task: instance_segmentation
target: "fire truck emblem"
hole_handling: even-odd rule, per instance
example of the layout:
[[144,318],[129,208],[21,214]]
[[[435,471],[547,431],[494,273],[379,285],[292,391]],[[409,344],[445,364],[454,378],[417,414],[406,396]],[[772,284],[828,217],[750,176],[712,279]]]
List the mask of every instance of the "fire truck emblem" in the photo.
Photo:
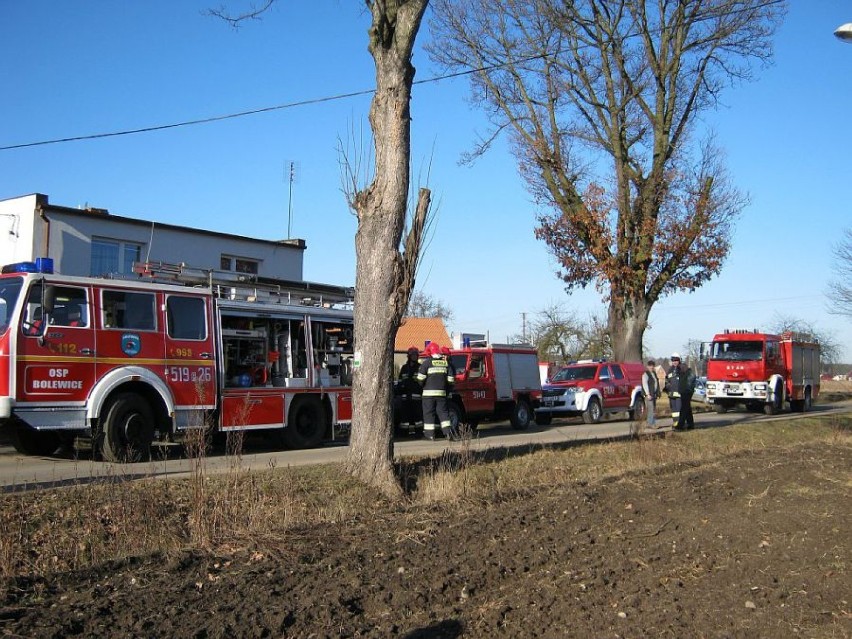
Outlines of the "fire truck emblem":
[[123,334],[121,340],[121,347],[123,352],[130,357],[138,355],[141,349],[141,341],[138,335],[134,334]]

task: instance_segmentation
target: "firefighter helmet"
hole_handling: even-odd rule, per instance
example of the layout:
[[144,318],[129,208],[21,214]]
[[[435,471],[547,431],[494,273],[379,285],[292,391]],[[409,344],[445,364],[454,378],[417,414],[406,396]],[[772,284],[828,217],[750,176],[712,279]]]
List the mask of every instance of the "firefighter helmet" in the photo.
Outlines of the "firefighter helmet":
[[414,354],[415,355],[419,355],[419,351],[420,352],[418,348],[414,346],[410,346],[407,350],[407,354],[410,355]]
[[431,342],[426,346],[425,351],[428,356],[433,356],[438,354],[442,351],[440,345],[436,342]]

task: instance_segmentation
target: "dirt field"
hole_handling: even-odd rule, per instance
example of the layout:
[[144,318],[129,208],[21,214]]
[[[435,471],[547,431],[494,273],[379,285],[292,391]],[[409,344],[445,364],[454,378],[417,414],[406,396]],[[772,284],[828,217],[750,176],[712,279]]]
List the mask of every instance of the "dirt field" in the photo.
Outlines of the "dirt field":
[[19,578],[9,583],[0,613],[2,635],[22,637],[429,637],[852,637],[852,580],[849,575],[852,496],[852,447],[843,436],[835,444],[772,448],[707,464],[683,464],[598,482],[567,483],[548,490],[519,491],[491,505],[401,506],[365,520],[288,531],[282,539],[258,542],[251,548],[222,548],[214,555],[191,551],[170,558],[142,557],[48,578]]

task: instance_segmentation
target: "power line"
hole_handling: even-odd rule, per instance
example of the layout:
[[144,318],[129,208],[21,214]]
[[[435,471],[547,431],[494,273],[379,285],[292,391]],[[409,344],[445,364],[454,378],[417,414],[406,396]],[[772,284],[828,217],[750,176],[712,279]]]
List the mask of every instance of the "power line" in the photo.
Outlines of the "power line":
[[[0,151],[4,151],[63,143],[123,136],[178,128],[221,121],[287,109],[358,97],[375,93],[375,88],[304,100],[239,112],[160,125],[109,132],[37,141],[11,145],[0,146]],[[522,64],[546,58],[555,55],[559,55],[562,51],[543,53],[507,62],[473,68],[415,81],[412,85],[421,85],[464,76],[492,71],[513,65]],[[763,8],[785,2],[787,0],[768,0],[760,5],[739,10],[730,11],[731,14],[743,11]],[[627,37],[637,37],[639,34],[631,34]]]

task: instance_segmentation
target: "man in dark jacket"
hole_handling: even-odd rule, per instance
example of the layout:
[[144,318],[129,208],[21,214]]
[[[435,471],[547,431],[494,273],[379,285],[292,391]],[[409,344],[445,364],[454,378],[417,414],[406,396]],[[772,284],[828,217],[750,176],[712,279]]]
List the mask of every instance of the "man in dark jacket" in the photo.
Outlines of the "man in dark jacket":
[[422,384],[422,397],[424,432],[424,438],[431,440],[435,440],[435,428],[438,423],[444,435],[449,439],[456,438],[452,426],[448,404],[448,397],[455,379],[455,371],[448,357],[441,353],[441,348],[437,343],[431,342],[426,346],[425,357],[422,361],[416,378]]
[[696,377],[691,369],[682,363],[678,353],[674,353],[671,357],[671,367],[666,379],[665,389],[668,394],[672,413],[673,425],[674,430],[688,430],[694,428],[694,418],[691,407],[691,401],[695,388]]
[[400,369],[398,378],[401,397],[400,409],[401,415],[401,423],[416,430],[422,428],[421,388],[417,378],[420,366],[419,350],[413,346],[407,350],[407,359]]

